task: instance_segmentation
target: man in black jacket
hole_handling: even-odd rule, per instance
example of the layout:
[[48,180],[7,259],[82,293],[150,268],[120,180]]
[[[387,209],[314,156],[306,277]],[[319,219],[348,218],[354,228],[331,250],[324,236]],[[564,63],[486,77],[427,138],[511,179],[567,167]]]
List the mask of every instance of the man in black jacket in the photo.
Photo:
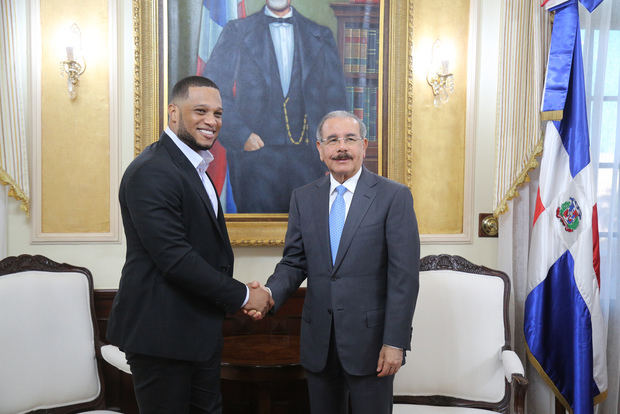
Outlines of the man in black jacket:
[[269,296],[263,289],[247,287],[233,278],[233,255],[221,207],[213,185],[205,171],[213,157],[208,151],[216,140],[222,123],[222,104],[217,85],[208,79],[196,76],[183,79],[174,86],[168,108],[169,124],[159,140],[144,150],[128,167],[121,182],[119,197],[127,244],[126,260],[108,324],[107,339],[126,353],[141,413],[221,413],[219,378],[222,341],[222,321],[226,312],[233,312],[241,308],[258,310],[262,315],[270,307]]

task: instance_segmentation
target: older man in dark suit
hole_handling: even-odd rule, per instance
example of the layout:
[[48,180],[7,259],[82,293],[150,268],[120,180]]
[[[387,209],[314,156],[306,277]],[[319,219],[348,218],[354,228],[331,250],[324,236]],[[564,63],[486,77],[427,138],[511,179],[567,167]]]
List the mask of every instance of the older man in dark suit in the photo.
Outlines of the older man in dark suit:
[[393,377],[404,361],[404,351],[410,349],[412,319],[418,291],[419,253],[419,237],[411,193],[406,186],[376,175],[362,166],[367,144],[364,125],[357,117],[346,112],[337,111],[327,115],[319,126],[316,147],[331,174],[294,191],[290,202],[289,219],[283,258],[266,284],[272,293],[276,309],[307,279],[307,288],[301,323],[301,363],[307,371],[311,410],[313,414],[346,414],[349,394],[351,398],[353,414],[386,414],[391,412]]
[[267,292],[257,288],[248,289],[244,284],[233,279],[233,253],[229,240],[222,210],[211,181],[205,171],[213,157],[208,151],[216,140],[222,123],[222,104],[217,86],[208,79],[196,76],[183,79],[174,86],[168,108],[169,125],[158,141],[144,150],[128,167],[121,182],[119,196],[127,244],[126,260],[108,324],[107,339],[125,352],[130,366],[140,413],[221,413],[220,378],[220,359],[222,343],[222,321],[226,312],[233,312],[241,308],[258,310],[262,315],[268,309],[270,300]]
[[230,21],[224,28],[206,65],[205,74],[220,86],[225,112],[225,122],[221,132],[221,141],[229,155],[231,184],[239,213],[285,213],[293,189],[314,179],[326,171],[317,156],[313,138],[319,121],[329,111],[345,108],[345,96],[344,77],[334,38],[330,30],[306,18],[290,6],[290,0],[268,0],[262,10],[246,18]]

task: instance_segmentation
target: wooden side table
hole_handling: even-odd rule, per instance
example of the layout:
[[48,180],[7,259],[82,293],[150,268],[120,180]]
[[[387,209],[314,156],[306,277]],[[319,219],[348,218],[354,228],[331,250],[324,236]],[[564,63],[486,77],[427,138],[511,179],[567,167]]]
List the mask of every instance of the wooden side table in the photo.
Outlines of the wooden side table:
[[297,380],[305,380],[305,373],[299,362],[299,336],[291,335],[279,335],[260,334],[256,335],[224,336],[221,369],[221,378],[225,380],[248,382],[255,384],[258,391],[258,414],[271,414],[271,388],[275,385]]

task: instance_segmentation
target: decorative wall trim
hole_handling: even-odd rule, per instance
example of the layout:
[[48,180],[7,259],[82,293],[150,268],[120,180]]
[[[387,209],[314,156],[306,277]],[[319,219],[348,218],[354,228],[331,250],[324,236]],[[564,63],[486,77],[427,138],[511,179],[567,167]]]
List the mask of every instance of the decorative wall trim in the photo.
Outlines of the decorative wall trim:
[[[478,14],[479,0],[470,0],[467,60],[467,87],[466,110],[465,151],[463,186],[463,224],[462,233],[452,234],[420,234],[421,244],[468,244],[473,242],[474,202],[474,185],[475,177],[474,164],[476,141],[476,131],[477,115],[476,94],[478,87],[476,74],[477,58]],[[391,77],[396,75],[396,79],[406,79],[406,85],[395,85],[390,94],[398,94],[399,90],[407,89],[406,106],[407,110],[406,119],[406,130],[401,132],[397,130],[390,132],[389,136],[406,136],[406,147],[402,149],[401,154],[392,154],[398,160],[406,154],[404,162],[394,162],[390,158],[390,167],[399,168],[401,172],[392,170],[390,177],[406,183],[411,189],[413,185],[413,151],[411,143],[415,134],[413,123],[413,106],[415,98],[414,89],[414,73],[413,68],[415,56],[413,56],[415,28],[413,22],[414,9],[413,0],[409,0],[406,12],[395,7],[393,13],[400,13],[407,16],[407,25],[408,29],[406,34],[407,50],[406,61],[397,61],[401,57],[393,55],[394,61],[390,61],[390,69],[403,70],[398,68],[406,67],[406,74],[396,73],[390,73]],[[399,108],[398,103],[390,103],[390,108]],[[394,36],[404,36],[405,34],[394,33]],[[405,174],[401,179],[400,174]]]
[[119,182],[121,164],[120,149],[121,127],[119,79],[119,63],[118,55],[119,29],[118,0],[108,0],[108,42],[109,58],[108,62],[109,78],[109,213],[110,232],[98,233],[43,233],[42,228],[42,169],[41,120],[42,114],[41,89],[41,49],[40,0],[30,0],[31,30],[31,94],[33,150],[33,174],[31,180],[31,185],[33,189],[32,206],[32,229],[31,240],[32,244],[59,244],[93,242],[98,243],[120,243],[121,228],[120,211],[116,195]]

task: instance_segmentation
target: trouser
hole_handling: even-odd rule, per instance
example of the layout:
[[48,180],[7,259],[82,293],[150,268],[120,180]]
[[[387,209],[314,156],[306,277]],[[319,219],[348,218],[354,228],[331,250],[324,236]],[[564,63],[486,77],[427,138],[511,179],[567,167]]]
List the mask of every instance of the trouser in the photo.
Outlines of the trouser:
[[311,414],[347,414],[349,397],[353,414],[392,414],[393,396],[393,387],[394,375],[379,378],[374,374],[363,376],[350,375],[342,367],[337,351],[334,334],[334,327],[332,326],[328,358],[324,370],[318,373],[306,372],[309,393]]
[[140,414],[198,414],[220,414],[222,410],[222,400],[220,390],[220,351],[216,353],[209,361],[184,361],[150,356],[132,353],[126,353],[126,357],[131,369],[135,393],[139,408]]

